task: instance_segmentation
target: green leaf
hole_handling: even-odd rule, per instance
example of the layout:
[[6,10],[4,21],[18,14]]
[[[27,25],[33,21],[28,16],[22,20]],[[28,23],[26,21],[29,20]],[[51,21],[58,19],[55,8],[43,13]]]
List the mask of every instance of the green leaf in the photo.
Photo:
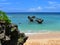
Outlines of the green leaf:
[[7,22],[5,23],[11,23],[11,21],[8,17],[5,12],[1,11],[0,12],[0,20],[3,20]]

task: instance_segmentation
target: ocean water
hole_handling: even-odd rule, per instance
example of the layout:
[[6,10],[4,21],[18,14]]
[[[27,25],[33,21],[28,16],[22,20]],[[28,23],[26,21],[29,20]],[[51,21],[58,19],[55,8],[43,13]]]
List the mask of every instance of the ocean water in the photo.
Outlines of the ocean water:
[[[52,32],[56,31],[60,31],[60,14],[58,13],[50,13],[52,14],[48,13],[44,14],[45,13],[10,13],[6,15],[8,15],[8,16],[12,21],[12,23],[17,24],[20,31],[21,32],[30,33],[34,33],[38,32],[36,33],[41,32],[49,32],[54,31]],[[36,16],[36,18],[40,18],[44,20],[42,24],[38,24],[38,23],[34,21],[35,22],[30,22],[27,17],[29,16]]]

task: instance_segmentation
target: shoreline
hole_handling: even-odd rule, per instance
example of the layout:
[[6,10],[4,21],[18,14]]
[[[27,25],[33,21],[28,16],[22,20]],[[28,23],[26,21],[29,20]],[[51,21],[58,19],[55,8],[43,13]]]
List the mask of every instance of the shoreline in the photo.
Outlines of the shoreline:
[[23,30],[19,31],[22,33],[29,34],[43,34],[54,33],[60,33],[60,31],[51,31],[47,30],[49,31],[45,30],[42,30],[34,32],[33,31],[29,32],[29,30],[25,31],[21,31]]
[[48,33],[25,33],[25,35],[26,35],[30,38],[39,38],[37,37],[42,38],[60,38],[60,32],[52,32]]
[[42,32],[30,33],[24,33],[27,35],[39,34],[50,34],[50,33],[53,34],[60,34],[60,31],[53,31],[55,32],[49,31],[51,32],[44,32],[42,33]]
[[39,33],[25,33],[28,37],[28,38],[25,44],[23,45],[58,45],[59,44],[60,45],[60,33],[58,32],[52,32],[48,33],[41,33],[43,34]]

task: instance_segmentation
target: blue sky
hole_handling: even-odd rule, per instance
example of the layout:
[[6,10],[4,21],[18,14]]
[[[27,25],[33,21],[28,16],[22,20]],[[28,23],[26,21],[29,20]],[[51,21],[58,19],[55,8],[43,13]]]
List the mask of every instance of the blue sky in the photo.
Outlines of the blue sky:
[[0,0],[0,10],[2,10],[6,12],[60,12],[60,0]]

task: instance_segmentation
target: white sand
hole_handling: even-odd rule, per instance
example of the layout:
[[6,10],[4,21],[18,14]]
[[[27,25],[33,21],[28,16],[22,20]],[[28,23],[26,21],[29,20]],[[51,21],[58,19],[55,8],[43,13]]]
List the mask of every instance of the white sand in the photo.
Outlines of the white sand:
[[37,33],[33,34],[27,34],[28,38],[29,37],[25,44],[23,45],[60,45],[60,33],[58,32],[54,32],[56,33],[49,33],[41,34]]

